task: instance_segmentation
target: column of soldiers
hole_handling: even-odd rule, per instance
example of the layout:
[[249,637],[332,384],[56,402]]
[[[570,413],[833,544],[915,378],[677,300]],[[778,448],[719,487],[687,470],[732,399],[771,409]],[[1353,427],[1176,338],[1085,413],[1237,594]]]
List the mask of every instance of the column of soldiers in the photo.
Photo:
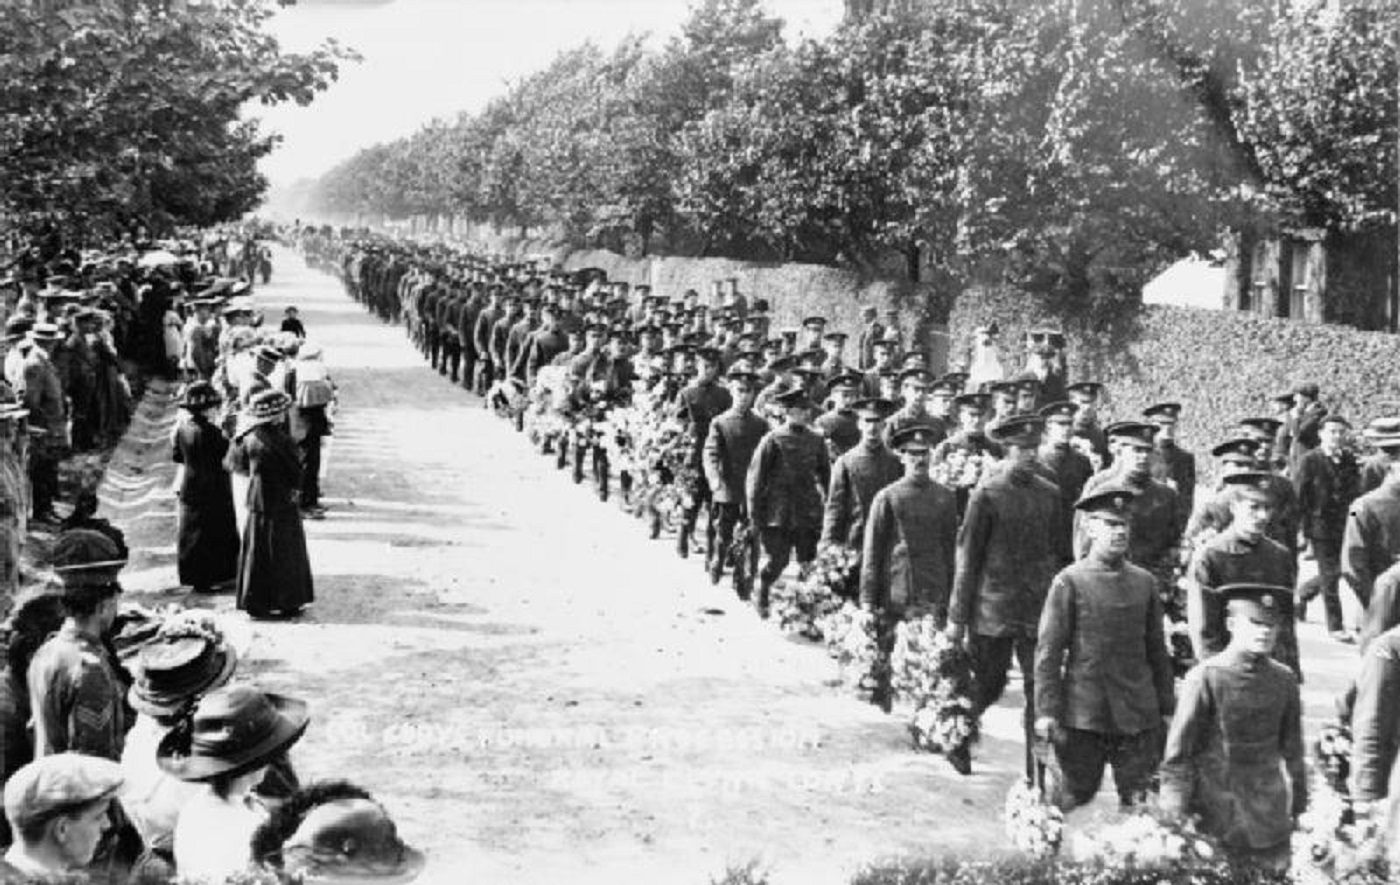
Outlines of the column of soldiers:
[[[932,613],[971,656],[978,714],[1001,698],[1014,665],[1023,692],[1027,778],[1049,779],[1050,798],[1067,810],[1092,800],[1109,765],[1122,803],[1133,804],[1160,783],[1164,806],[1194,816],[1234,854],[1271,867],[1286,867],[1293,820],[1307,807],[1298,687],[1306,671],[1294,629],[1312,598],[1322,596],[1328,630],[1338,642],[1357,641],[1342,620],[1343,580],[1364,609],[1363,642],[1370,647],[1350,712],[1372,740],[1357,742],[1367,802],[1384,800],[1400,731],[1400,704],[1382,690],[1400,677],[1400,418],[1375,420],[1363,435],[1375,453],[1362,461],[1350,446],[1350,423],[1320,406],[1316,385],[1301,384],[1275,416],[1242,416],[1235,431],[1213,448],[1215,488],[1198,488],[1196,458],[1175,443],[1182,403],[1151,403],[1134,419],[1099,425],[1103,384],[1064,378],[1064,335],[1046,328],[1027,334],[1027,372],[974,387],[962,371],[938,375],[870,308],[848,357],[848,336],[817,315],[775,334],[765,300],[745,298],[734,281],[716,286],[707,305],[693,289],[674,298],[601,275],[380,243],[346,247],[340,263],[350,292],[378,316],[403,322],[408,337],[438,372],[479,395],[504,382],[527,390],[545,365],[561,366],[607,408],[643,401],[687,430],[673,479],[690,483],[675,518],[677,554],[700,552],[712,582],[733,572],[736,592],[767,618],[775,586],[791,562],[810,564],[824,544],[861,551],[853,601],[889,620]],[[950,464],[980,464],[971,483],[954,482]],[[1298,556],[1306,548],[1317,576],[1299,581]],[[948,760],[966,773],[967,756]]]

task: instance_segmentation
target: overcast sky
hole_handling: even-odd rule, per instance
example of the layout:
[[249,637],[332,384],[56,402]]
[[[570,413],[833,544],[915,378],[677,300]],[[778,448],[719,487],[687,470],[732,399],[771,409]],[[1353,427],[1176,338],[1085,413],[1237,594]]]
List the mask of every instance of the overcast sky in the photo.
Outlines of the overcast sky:
[[[343,67],[340,81],[308,107],[292,105],[258,111],[268,127],[286,136],[281,148],[262,164],[275,185],[317,175],[365,146],[407,135],[436,116],[451,118],[460,110],[476,111],[505,90],[505,82],[544,67],[559,51],[589,40],[609,48],[628,32],[650,32],[656,45],[678,32],[691,0],[300,0],[273,19],[272,28],[288,50],[305,50],[331,36],[361,52],[364,61]],[[843,0],[764,0],[767,8],[787,21],[786,37],[827,34],[841,17]]]

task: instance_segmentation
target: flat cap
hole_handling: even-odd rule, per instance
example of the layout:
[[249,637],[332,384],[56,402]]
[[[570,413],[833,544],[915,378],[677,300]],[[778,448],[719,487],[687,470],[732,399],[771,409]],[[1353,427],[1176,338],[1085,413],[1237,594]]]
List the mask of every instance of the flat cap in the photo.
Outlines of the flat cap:
[[4,786],[4,807],[7,820],[17,829],[35,824],[114,795],[123,783],[122,769],[118,764],[105,758],[65,752],[41,757],[23,766],[11,776]]

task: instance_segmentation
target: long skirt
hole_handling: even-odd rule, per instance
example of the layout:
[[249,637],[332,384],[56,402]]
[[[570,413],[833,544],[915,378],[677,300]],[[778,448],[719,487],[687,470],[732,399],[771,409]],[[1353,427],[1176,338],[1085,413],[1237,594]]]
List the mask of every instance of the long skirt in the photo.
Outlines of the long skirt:
[[181,503],[179,510],[179,523],[177,547],[180,584],[203,590],[231,581],[236,577],[239,563],[240,541],[237,529],[233,500],[231,493],[227,498],[216,501],[193,504]]
[[237,585],[237,608],[257,617],[281,614],[289,617],[313,600],[313,582],[301,516],[296,506],[269,511],[250,511],[243,535]]

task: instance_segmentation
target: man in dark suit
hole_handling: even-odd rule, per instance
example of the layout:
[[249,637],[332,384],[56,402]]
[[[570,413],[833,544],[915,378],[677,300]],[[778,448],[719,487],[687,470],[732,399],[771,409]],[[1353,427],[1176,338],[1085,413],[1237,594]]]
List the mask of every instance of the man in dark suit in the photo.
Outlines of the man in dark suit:
[[[712,583],[718,584],[723,572],[727,555],[733,545],[735,529],[747,516],[745,484],[750,463],[759,443],[770,428],[765,420],[754,413],[753,407],[757,390],[757,375],[742,369],[732,369],[726,377],[731,402],[729,408],[710,422],[703,450],[704,473],[710,489],[716,539],[707,552],[707,567]],[[735,588],[741,599],[747,600],[749,593],[746,584]],[[752,575],[752,563],[748,562],[748,572]]]
[[1304,453],[1296,463],[1293,480],[1299,504],[1303,534],[1312,548],[1318,571],[1316,576],[1299,586],[1298,616],[1302,617],[1307,601],[1322,594],[1327,628],[1334,639],[1351,641],[1344,629],[1339,591],[1341,571],[1340,556],[1348,509],[1359,494],[1360,470],[1355,454],[1343,446],[1350,425],[1345,418],[1334,414],[1323,417],[1320,426],[1317,447]]

